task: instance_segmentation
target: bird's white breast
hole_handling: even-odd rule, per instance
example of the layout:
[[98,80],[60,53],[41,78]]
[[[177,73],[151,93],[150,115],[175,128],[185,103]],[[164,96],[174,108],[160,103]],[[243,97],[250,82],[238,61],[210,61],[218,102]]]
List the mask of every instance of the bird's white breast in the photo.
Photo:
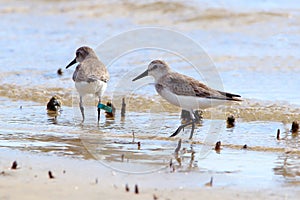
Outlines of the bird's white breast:
[[172,104],[182,108],[186,110],[199,109],[205,109],[211,107],[212,107],[223,104],[225,102],[224,100],[220,100],[214,99],[205,98],[190,96],[178,95],[174,93],[173,93],[167,89],[163,88],[163,89],[159,91],[159,94],[165,99]]
[[95,94],[97,96],[101,97],[105,91],[107,86],[107,83],[99,80],[91,82],[90,83],[82,81],[78,82],[75,82],[75,86],[77,90],[80,95],[80,96],[84,96],[88,94]]

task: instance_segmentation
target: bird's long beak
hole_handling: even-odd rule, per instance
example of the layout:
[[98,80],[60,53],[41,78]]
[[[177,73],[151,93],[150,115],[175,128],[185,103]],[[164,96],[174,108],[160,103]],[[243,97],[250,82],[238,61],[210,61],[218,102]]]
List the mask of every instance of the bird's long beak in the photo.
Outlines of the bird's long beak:
[[75,64],[76,62],[77,64],[76,58],[70,62],[66,67],[66,69]]
[[142,78],[146,76],[148,76],[148,70],[146,70],[146,71],[139,75],[135,78],[131,81],[135,81]]

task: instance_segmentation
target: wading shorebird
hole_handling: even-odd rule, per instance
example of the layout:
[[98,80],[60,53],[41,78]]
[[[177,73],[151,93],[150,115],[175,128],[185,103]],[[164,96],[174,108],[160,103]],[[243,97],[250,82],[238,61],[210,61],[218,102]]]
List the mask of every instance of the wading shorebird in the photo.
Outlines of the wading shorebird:
[[131,81],[135,81],[146,76],[152,76],[155,80],[155,88],[159,95],[161,96],[169,102],[185,110],[189,111],[191,115],[192,121],[185,124],[180,125],[178,128],[170,137],[174,137],[185,127],[192,124],[190,139],[192,138],[195,127],[195,123],[198,119],[193,110],[196,109],[204,109],[222,104],[226,101],[242,101],[238,98],[241,95],[233,94],[216,90],[209,87],[197,80],[188,76],[172,71],[170,67],[163,61],[159,60],[154,60],[148,65],[148,69],[144,72],[136,77]]
[[76,68],[73,74],[73,81],[75,82],[75,86],[79,94],[80,98],[79,106],[82,116],[82,123],[85,119],[83,103],[83,97],[88,94],[92,94],[98,97],[98,103],[97,107],[98,115],[98,124],[100,119],[100,109],[105,107],[105,105],[101,104],[101,98],[103,94],[106,89],[109,78],[109,74],[105,66],[98,58],[96,54],[92,48],[85,46],[76,49],[76,56],[74,60],[69,63],[66,67],[66,69],[75,64],[75,63],[79,63]]

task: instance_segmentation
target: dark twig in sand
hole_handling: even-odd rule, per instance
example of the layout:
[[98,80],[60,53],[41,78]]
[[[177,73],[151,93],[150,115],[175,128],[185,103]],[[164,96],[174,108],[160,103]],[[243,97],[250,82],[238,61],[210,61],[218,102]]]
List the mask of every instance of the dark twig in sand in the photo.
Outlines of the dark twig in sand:
[[122,102],[121,113],[121,117],[125,117],[126,109],[126,107],[125,98],[122,98]]
[[280,129],[278,129],[277,132],[277,138],[276,136],[277,140],[280,140]]
[[190,168],[192,168],[194,161],[195,156],[195,152],[193,150],[191,153],[191,157],[189,165]]
[[135,141],[135,133],[136,132],[132,131],[132,143],[136,142]]
[[[182,161],[182,160],[180,156],[179,155],[179,154],[181,147],[182,140],[180,138],[177,145],[177,146],[174,152],[176,161],[178,162],[181,167]],[[175,170],[175,165],[173,165],[173,173]]]
[[[173,165],[172,168],[172,169],[173,174],[176,170],[175,165]],[[180,164],[181,166],[181,163]]]
[[210,181],[210,183],[209,181],[211,188],[213,185],[213,178],[212,176]]
[[227,120],[227,128],[231,128],[235,126],[235,117],[232,115],[228,117]]
[[57,71],[57,74],[61,76],[62,74],[63,76],[63,71],[60,67]]
[[16,170],[17,168],[17,161],[14,161],[12,164],[11,169]]
[[139,189],[137,183],[135,186],[135,194],[139,194]]
[[213,177],[211,177],[210,182],[206,183],[205,186],[207,186],[212,187],[213,185]]
[[176,170],[174,163],[173,165],[173,161],[171,158],[169,163],[170,171],[171,172],[175,172],[175,168]]
[[181,148],[181,145],[182,141],[183,140],[179,139],[178,144],[175,150],[175,154],[178,154]]
[[218,141],[215,146],[215,151],[218,153],[220,153],[221,147],[221,141]]
[[141,142],[137,142],[138,148],[139,151],[141,148]]
[[[175,158],[181,168],[182,165],[182,158],[177,154],[175,154]],[[175,172],[175,165],[173,165],[173,169],[172,167],[173,172]]]
[[297,121],[293,121],[291,129],[292,134],[293,133],[297,133],[299,129],[299,123]]
[[107,102],[106,105],[112,108],[112,111],[111,112],[105,111],[105,117],[111,119],[113,119],[115,115],[115,112],[116,110],[114,106],[111,102]]
[[153,196],[153,200],[158,200],[158,198],[154,193]]
[[173,161],[171,157],[169,164],[169,166],[171,169],[173,165]]
[[125,155],[123,153],[121,156],[121,161],[124,162]]
[[128,192],[130,191],[128,184],[126,184],[125,187],[125,191]]
[[242,148],[243,149],[247,149],[248,147],[246,143]]
[[53,95],[47,104],[47,110],[49,114],[53,113],[51,114],[58,113],[61,109],[61,104],[62,106],[60,99],[61,98],[57,95],[54,95],[54,97]]
[[54,179],[55,178],[50,170],[49,172],[48,170],[48,175],[50,179]]

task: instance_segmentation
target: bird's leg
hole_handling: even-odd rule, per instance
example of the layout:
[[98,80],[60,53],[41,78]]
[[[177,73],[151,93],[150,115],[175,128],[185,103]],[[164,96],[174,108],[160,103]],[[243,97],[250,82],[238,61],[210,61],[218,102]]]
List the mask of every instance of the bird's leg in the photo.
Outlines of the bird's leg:
[[193,110],[190,111],[191,115],[192,123],[192,127],[189,139],[192,139],[195,127],[195,123],[199,120],[199,118],[193,111]]
[[189,139],[192,139],[195,127],[195,124],[198,117],[196,117],[194,112],[191,110],[190,112],[192,120],[192,121],[189,122],[178,127],[178,129],[169,137],[173,137],[177,135],[178,133],[179,135],[179,132],[187,126],[192,125],[192,127]]
[[83,123],[85,119],[84,110],[82,96],[80,96],[80,100],[79,105],[82,116],[82,123]]
[[193,119],[192,123],[193,121],[192,126],[192,127],[189,139],[192,139],[195,127],[195,121]]
[[97,117],[98,121],[98,125],[100,121],[100,110],[101,98],[99,97],[98,105],[97,105],[98,119]]
[[185,127],[190,125],[194,123],[195,122],[191,121],[187,123],[179,126],[178,129],[169,137],[173,137],[177,135],[178,135],[179,132]]

